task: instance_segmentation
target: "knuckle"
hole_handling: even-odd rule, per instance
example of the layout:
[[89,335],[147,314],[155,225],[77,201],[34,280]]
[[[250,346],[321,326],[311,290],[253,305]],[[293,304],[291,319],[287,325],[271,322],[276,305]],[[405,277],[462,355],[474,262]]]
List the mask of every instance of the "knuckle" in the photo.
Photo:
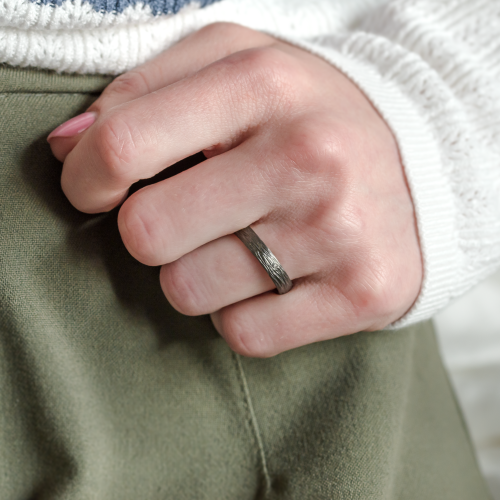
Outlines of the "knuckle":
[[152,218],[149,210],[143,204],[140,196],[135,192],[122,206],[118,215],[118,226],[124,244],[133,257],[144,264],[152,266],[164,263],[161,250],[155,232],[155,222]]
[[291,58],[275,47],[266,46],[239,52],[228,58],[218,61],[214,66],[214,71],[230,84],[230,88],[238,95],[244,94],[248,99],[248,94],[257,95],[259,99],[253,99],[249,102],[260,103],[266,103],[266,108],[275,111],[285,112],[296,99],[296,90],[291,70]]
[[235,23],[219,21],[207,25],[196,32],[192,35],[197,38],[201,38],[203,40],[207,38],[214,38],[223,39],[232,38],[240,34],[245,28]]
[[389,316],[391,314],[393,306],[392,300],[393,282],[391,269],[381,257],[367,256],[361,262],[359,261],[352,265],[349,273],[348,282],[343,288],[345,296],[351,304],[355,314],[359,318],[377,318]]
[[136,69],[121,75],[114,79],[112,83],[107,87],[103,93],[103,97],[105,98],[113,96],[132,95],[142,95],[150,92],[148,81],[140,69]]
[[147,79],[141,69],[137,68],[121,75],[115,78],[104,90],[99,98],[89,107],[89,111],[94,111],[100,114],[110,109],[116,105],[121,103],[128,98],[137,96],[144,95],[150,92],[150,87]]
[[367,217],[363,209],[360,205],[353,202],[348,195],[344,197],[339,195],[339,200],[332,212],[335,218],[336,226],[336,236],[345,245],[350,245],[360,243],[364,246],[364,239],[366,238],[368,227]]
[[343,143],[334,127],[320,120],[308,119],[298,123],[293,123],[287,134],[286,146],[281,149],[283,157],[283,171],[284,177],[283,182],[287,181],[286,177],[290,176],[290,181],[296,183],[296,177],[303,181],[311,182],[327,198],[332,198],[332,188],[335,193],[348,191],[350,184],[349,160]]
[[279,51],[272,47],[260,47],[242,52],[239,56],[242,62],[248,69],[251,73],[262,74],[268,74],[274,77],[274,71],[280,55]]
[[162,266],[160,274],[160,283],[163,291],[168,300],[175,309],[184,315],[195,316],[208,313],[207,301],[199,282],[184,264],[182,257],[178,261]]
[[293,190],[302,200],[315,217],[311,222],[314,226],[329,233],[341,235],[345,232],[352,236],[360,233],[365,224],[361,210],[356,206],[354,174],[350,172],[348,159],[341,142],[334,131],[330,132],[323,124],[307,123],[292,124],[291,130],[286,134],[286,147],[281,147],[276,160],[273,164],[273,171],[275,182],[272,188]]
[[230,348],[236,353],[246,357],[259,358],[266,358],[271,356],[275,353],[271,351],[264,333],[255,327],[255,325],[242,315],[232,308],[229,308],[221,311],[220,320],[223,336]]
[[344,161],[344,157],[342,148],[342,144],[335,132],[327,129],[324,125],[308,122],[294,128],[291,132],[287,154],[293,159],[293,162],[306,172],[317,174],[318,170],[322,171],[326,169],[331,170],[334,164],[338,164]]
[[119,185],[126,185],[136,180],[131,176],[135,146],[132,131],[125,121],[113,115],[100,122],[95,131],[95,144],[97,154],[101,162],[105,177],[115,182]]
[[348,255],[354,255],[357,248],[364,248],[366,222],[350,210],[343,208],[338,208],[338,202],[329,200],[325,202],[320,202],[311,212],[308,220],[308,224],[315,236],[313,241],[321,242],[317,251],[320,258],[329,261],[338,261],[339,252]]
[[252,83],[259,83],[264,86],[266,90],[278,94],[282,99],[288,96],[293,88],[293,80],[290,74],[290,64],[289,57],[281,51],[271,46],[267,46],[243,52],[243,61],[250,75],[254,76]]

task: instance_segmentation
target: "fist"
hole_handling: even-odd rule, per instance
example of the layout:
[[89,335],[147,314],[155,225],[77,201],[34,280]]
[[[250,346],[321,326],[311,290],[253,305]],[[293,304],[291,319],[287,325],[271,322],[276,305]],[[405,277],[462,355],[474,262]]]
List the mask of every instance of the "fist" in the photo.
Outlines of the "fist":
[[[61,185],[70,202],[79,210],[90,213],[107,211],[122,203],[117,221],[123,241],[131,255],[146,265],[161,266],[160,281],[166,297],[179,312],[189,315],[210,314],[216,328],[234,350],[243,355],[265,357],[302,345],[359,331],[381,329],[404,315],[418,296],[422,278],[422,266],[413,206],[395,141],[390,129],[358,88],[333,66],[306,51],[236,24],[213,24],[191,35],[153,60],[115,79],[80,120],[81,127],[64,123],[48,137],[55,156],[64,162]],[[276,256],[292,280],[295,287],[284,296],[274,293],[274,284],[256,258],[233,233],[250,225]],[[138,180],[149,178],[182,159],[202,150],[208,160],[184,172],[142,189],[127,198],[128,188]]]

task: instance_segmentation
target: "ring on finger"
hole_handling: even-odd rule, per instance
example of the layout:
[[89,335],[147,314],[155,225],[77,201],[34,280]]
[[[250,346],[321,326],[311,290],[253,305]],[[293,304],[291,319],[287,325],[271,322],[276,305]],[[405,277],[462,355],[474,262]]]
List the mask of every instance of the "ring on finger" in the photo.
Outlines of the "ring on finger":
[[284,294],[289,292],[293,288],[293,283],[284,269],[276,257],[250,226],[249,226],[234,233],[243,243],[257,259],[266,271],[276,287],[278,294]]

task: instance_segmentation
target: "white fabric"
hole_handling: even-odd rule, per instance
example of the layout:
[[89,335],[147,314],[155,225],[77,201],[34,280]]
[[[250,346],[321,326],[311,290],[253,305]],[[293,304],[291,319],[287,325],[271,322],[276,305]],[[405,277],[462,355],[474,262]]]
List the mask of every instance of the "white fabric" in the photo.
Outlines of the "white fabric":
[[120,14],[96,13],[80,0],[65,3],[55,8],[20,0],[0,0],[0,61],[19,66],[35,66],[63,71],[119,73],[149,59],[188,33],[214,21],[233,21],[292,41],[323,57],[348,75],[366,94],[391,128],[397,140],[415,208],[424,265],[424,279],[421,293],[411,310],[392,327],[398,327],[430,317],[500,266],[500,85],[500,2],[488,0],[253,0],[224,0],[202,9],[192,5],[175,16],[153,17],[148,6],[137,4]]
[[195,2],[175,15],[153,16],[149,5],[141,3],[129,7],[121,13],[102,13],[94,11],[90,5],[80,0],[67,0],[57,7],[36,3],[29,0],[0,0],[0,61],[15,66],[33,66],[67,72],[118,74],[132,68],[154,56],[180,39],[208,24],[219,21],[234,22],[256,29],[289,36],[309,37],[328,34],[338,29],[356,13],[360,6],[372,4],[378,0],[352,0],[345,2],[334,0],[223,0],[200,10]]
[[499,267],[500,257],[500,85],[500,2],[456,0],[441,1],[437,4],[432,0],[401,0],[384,3],[358,19],[353,29],[320,39],[312,49],[350,76],[368,96],[392,129],[398,142],[416,213],[425,272],[421,293],[411,310],[391,327],[401,327],[430,317]]

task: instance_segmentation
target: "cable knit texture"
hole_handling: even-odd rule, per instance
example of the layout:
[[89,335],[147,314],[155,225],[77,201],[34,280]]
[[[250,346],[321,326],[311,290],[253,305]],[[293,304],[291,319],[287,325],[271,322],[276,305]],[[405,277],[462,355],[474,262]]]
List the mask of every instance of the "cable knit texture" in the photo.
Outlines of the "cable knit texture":
[[[16,66],[33,66],[67,72],[119,74],[151,58],[183,37],[208,24],[218,21],[236,22],[252,28],[290,36],[310,37],[329,34],[339,26],[339,21],[344,13],[341,1],[323,0],[227,0],[213,2],[177,1],[175,9],[155,6],[155,1],[119,3],[111,2],[110,10],[95,10],[97,0],[90,2],[79,0],[69,1],[53,0],[53,3],[36,3],[29,0],[0,0],[0,61]],[[348,11],[366,2],[352,0]],[[120,9],[113,10],[112,5],[121,5]]]
[[352,64],[354,78],[386,119],[398,140],[417,215],[419,231],[425,266],[425,276],[422,291],[413,309],[394,326],[401,326],[430,316],[496,269],[500,261],[500,91],[497,83],[500,76],[500,2],[450,0],[437,3],[431,0],[390,1],[358,21],[355,31],[332,36],[320,45],[336,48],[332,60],[340,53],[347,71]]
[[21,0],[0,0],[0,60],[13,65],[42,67],[61,71],[91,73],[120,73],[151,58],[187,34],[214,21],[231,21],[268,32],[312,51],[338,67],[362,89],[389,125],[397,139],[416,212],[425,271],[422,289],[414,307],[392,327],[400,327],[429,317],[497,268],[500,263],[500,89],[500,2],[487,0],[350,0],[231,0],[192,2],[188,0],[139,2],[132,0],[99,1]]

